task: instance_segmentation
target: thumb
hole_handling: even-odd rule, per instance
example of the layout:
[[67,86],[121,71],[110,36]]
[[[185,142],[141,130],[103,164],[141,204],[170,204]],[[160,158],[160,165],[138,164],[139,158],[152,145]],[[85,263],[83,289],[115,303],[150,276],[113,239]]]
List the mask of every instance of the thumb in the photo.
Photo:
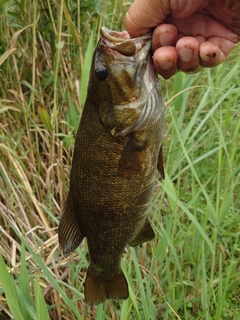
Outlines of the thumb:
[[135,0],[131,7],[129,9],[125,17],[124,21],[125,27],[129,34],[133,37],[138,37],[143,35],[147,33],[154,27],[161,23],[166,17],[170,13],[169,6],[169,0],[164,1],[154,0]]

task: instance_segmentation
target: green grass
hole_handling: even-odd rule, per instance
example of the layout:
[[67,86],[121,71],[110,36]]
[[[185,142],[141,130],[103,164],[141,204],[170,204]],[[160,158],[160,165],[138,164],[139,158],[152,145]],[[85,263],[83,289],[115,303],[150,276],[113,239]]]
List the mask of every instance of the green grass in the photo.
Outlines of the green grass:
[[125,301],[108,301],[96,307],[88,307],[83,300],[83,286],[87,265],[87,247],[85,242],[68,259],[64,258],[58,247],[57,236],[58,221],[67,195],[74,140],[86,94],[91,56],[98,38],[101,24],[117,30],[123,29],[123,18],[129,3],[120,0],[96,1],[70,1],[27,0],[23,1],[9,0],[0,2],[0,188],[0,319],[26,320],[31,319],[123,319],[180,319],[185,320],[204,319],[221,320],[240,319],[240,298],[239,291],[240,279],[239,246],[240,182],[240,114],[239,45],[225,64],[213,69],[205,70],[198,74],[186,75],[180,73],[167,82],[161,79],[166,105],[164,151],[166,178],[164,182],[157,182],[156,189],[149,213],[156,235],[154,240],[134,249],[127,247],[123,256],[122,267],[129,283],[130,297]]

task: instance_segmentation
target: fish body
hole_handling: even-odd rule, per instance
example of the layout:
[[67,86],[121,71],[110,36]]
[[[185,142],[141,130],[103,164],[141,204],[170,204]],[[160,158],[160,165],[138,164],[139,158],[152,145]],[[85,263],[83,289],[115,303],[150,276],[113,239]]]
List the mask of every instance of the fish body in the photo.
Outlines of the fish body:
[[84,292],[86,302],[90,304],[98,304],[109,298],[114,299],[126,299],[128,295],[128,285],[120,266],[121,258],[126,244],[133,246],[152,239],[155,235],[147,218],[147,213],[155,184],[157,169],[164,176],[162,162],[161,145],[163,137],[164,117],[164,104],[158,81],[153,66],[150,52],[151,42],[151,35],[131,39],[126,31],[116,32],[103,27],[101,31],[101,36],[93,57],[87,97],[76,138],[75,146],[70,179],[70,188],[59,227],[59,243],[65,257],[78,247],[82,240],[86,236],[89,251],[90,263],[87,273]]

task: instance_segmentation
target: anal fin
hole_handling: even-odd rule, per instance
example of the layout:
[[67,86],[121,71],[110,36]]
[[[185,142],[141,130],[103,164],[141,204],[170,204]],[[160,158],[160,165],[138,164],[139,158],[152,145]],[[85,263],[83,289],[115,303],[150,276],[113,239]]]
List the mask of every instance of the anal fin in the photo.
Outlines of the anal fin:
[[84,237],[84,236],[80,230],[77,222],[71,197],[68,196],[63,213],[62,217],[61,217],[59,226],[58,230],[58,234],[59,244],[61,248],[63,251],[64,256],[68,256],[70,254],[79,246],[82,241]]
[[104,279],[99,276],[95,275],[91,272],[91,266],[88,268],[86,280],[84,286],[85,286],[84,293],[86,302],[91,305],[95,305],[103,302],[107,299],[127,299],[129,295],[128,289],[128,285],[125,277],[122,271],[111,279],[110,280]]
[[142,229],[140,231],[129,243],[130,246],[136,246],[144,242],[152,240],[155,236],[154,232],[149,221],[150,220],[146,220],[144,225]]

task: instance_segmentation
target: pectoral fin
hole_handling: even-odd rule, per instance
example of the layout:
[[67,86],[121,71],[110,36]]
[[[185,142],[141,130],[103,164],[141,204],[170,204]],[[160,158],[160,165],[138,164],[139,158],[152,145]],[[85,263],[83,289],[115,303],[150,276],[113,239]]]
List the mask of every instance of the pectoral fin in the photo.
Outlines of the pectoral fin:
[[144,242],[149,241],[153,239],[155,235],[150,223],[147,219],[142,229],[140,231],[129,243],[130,246],[136,246]]
[[165,178],[164,169],[163,155],[162,152],[162,147],[161,145],[158,157],[158,160],[157,167],[162,179],[164,179]]
[[76,218],[72,201],[71,197],[68,196],[65,207],[63,211],[63,214],[61,218],[58,230],[58,234],[59,244],[61,248],[63,251],[64,256],[67,256],[73,252],[80,244],[84,237],[79,228]]
[[135,174],[140,171],[142,167],[141,152],[145,147],[144,141],[143,140],[142,145],[138,145],[140,142],[137,144],[134,135],[130,135],[129,139],[123,150],[121,157],[119,161],[118,170],[118,174],[119,176],[123,176],[127,178],[129,178],[134,174]]

